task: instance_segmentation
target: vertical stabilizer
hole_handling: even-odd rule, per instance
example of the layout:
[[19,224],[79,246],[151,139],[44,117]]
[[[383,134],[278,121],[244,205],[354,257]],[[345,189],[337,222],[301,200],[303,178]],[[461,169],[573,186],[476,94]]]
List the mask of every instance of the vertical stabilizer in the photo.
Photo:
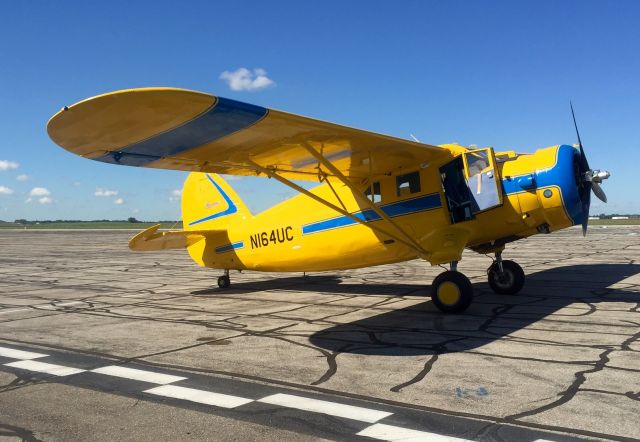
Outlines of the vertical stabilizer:
[[185,181],[182,193],[182,215],[184,230],[200,230],[227,229],[232,225],[252,217],[251,213],[229,184],[217,174],[192,172]]

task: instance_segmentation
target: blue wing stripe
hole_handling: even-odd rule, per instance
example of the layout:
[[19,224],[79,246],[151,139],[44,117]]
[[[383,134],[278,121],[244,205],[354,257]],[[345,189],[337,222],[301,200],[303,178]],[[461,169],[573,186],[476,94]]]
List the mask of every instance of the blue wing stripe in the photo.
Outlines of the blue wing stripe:
[[164,157],[173,156],[224,137],[246,128],[261,120],[269,112],[266,108],[219,97],[215,105],[204,113],[178,127],[123,148],[119,151],[109,153],[95,160],[115,164],[143,167]]

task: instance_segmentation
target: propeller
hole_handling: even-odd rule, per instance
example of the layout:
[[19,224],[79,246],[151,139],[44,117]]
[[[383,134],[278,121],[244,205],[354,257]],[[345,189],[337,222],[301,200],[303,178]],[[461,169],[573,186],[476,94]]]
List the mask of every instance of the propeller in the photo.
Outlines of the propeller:
[[610,172],[590,169],[588,161],[586,157],[579,133],[572,102],[570,100],[570,104],[573,121],[577,136],[580,153],[578,181],[579,191],[582,204],[582,211],[584,215],[584,219],[582,225],[583,236],[585,236],[587,231],[588,223],[590,200],[590,193],[593,192],[597,198],[606,203],[608,199],[601,186],[602,181],[610,177]]

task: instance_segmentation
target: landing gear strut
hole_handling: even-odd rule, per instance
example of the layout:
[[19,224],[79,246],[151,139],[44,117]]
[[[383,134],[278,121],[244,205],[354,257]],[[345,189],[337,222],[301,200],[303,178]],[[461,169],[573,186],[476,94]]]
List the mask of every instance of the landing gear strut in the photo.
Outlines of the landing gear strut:
[[231,284],[229,275],[229,271],[230,270],[226,269],[224,271],[224,275],[219,277],[217,283],[218,281],[218,286],[222,289],[224,289],[229,288]]
[[515,294],[519,292],[524,285],[525,279],[525,275],[523,270],[516,262],[508,260],[502,260],[501,252],[497,252],[495,262],[487,269],[488,279],[488,283],[495,293],[500,294]]
[[450,263],[450,270],[440,274],[434,280],[431,286],[431,295],[434,305],[440,310],[445,313],[460,313],[467,309],[473,298],[473,289],[471,283],[467,277],[461,273],[457,271],[457,260]]

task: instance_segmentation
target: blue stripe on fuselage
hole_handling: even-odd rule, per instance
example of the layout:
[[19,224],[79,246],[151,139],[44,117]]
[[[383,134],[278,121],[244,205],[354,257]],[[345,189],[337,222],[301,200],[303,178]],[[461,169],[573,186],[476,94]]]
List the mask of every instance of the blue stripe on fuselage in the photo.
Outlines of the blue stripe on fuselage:
[[[379,207],[388,217],[396,217],[429,210],[441,207],[440,194],[435,193],[420,197],[388,204]],[[315,233],[356,224],[357,222],[346,216],[337,217],[304,225],[302,228],[303,235]],[[363,211],[352,213],[355,217],[366,222],[370,222],[382,219],[373,209],[368,209]]]
[[244,248],[244,243],[243,241],[240,241],[226,245],[218,247],[215,250],[216,253],[222,253],[230,251]]
[[162,158],[179,154],[229,135],[253,125],[264,117],[268,113],[268,109],[261,107],[224,98],[218,97],[216,104],[204,113],[180,126],[131,145],[127,146],[116,152],[112,152],[95,159],[107,163],[142,167]]

